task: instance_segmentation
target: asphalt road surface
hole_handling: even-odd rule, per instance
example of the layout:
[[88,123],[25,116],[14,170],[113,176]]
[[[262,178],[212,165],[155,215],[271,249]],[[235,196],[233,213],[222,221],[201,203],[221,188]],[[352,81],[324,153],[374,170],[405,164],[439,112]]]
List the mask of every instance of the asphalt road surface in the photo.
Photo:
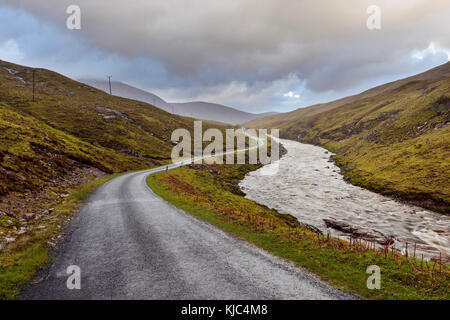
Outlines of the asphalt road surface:
[[[123,175],[108,182],[89,195],[81,210],[70,224],[64,242],[56,252],[53,265],[40,274],[40,279],[26,286],[20,297],[24,299],[353,299],[354,297],[322,282],[312,275],[243,241],[236,238],[207,223],[197,219],[169,204],[154,194],[147,186],[145,180],[148,174],[166,169],[162,167],[155,169]],[[69,276],[66,271],[70,265],[80,266],[81,274],[81,289],[68,289],[66,283]]]

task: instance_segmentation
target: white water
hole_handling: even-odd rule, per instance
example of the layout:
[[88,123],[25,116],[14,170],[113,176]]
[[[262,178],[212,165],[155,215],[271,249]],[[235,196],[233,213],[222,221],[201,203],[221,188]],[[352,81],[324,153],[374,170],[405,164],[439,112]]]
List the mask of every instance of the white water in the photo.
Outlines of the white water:
[[423,253],[425,257],[438,256],[440,251],[445,255],[450,255],[450,217],[417,207],[401,203],[391,199],[345,182],[339,173],[340,169],[328,160],[331,155],[324,149],[320,147],[304,144],[289,140],[280,140],[288,153],[278,161],[279,170],[276,174],[268,175],[266,166],[248,174],[240,184],[241,189],[246,193],[246,197],[283,213],[288,213],[296,217],[301,222],[313,225],[325,232],[330,231],[333,236],[345,236],[340,232],[332,229],[328,229],[322,219],[330,218],[368,229],[376,230],[386,235],[395,236],[395,248],[402,248],[407,241],[410,249],[417,242],[417,254]]

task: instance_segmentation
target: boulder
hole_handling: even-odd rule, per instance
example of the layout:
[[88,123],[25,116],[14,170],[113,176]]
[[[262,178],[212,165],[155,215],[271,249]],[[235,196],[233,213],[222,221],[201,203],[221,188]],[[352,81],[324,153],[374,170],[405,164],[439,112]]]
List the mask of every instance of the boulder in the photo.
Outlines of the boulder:
[[35,215],[30,213],[29,214],[25,214],[20,216],[20,218],[28,222],[29,221],[33,220],[35,217]]
[[369,240],[374,241],[382,245],[391,244],[394,242],[394,237],[386,235],[378,231],[370,229],[364,229],[357,226],[353,226],[345,222],[332,219],[323,219],[327,227],[346,233],[350,234],[352,237],[365,239]]
[[323,235],[323,232],[319,229],[316,227],[312,225],[300,222],[299,223],[300,225],[310,231],[314,233],[316,233],[322,235]]

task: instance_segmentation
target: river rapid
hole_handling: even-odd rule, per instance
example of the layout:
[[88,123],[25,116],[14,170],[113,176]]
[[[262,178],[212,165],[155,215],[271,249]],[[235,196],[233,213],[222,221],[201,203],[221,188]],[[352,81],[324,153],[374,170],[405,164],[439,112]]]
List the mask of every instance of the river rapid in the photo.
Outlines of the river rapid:
[[[240,183],[241,190],[246,193],[247,198],[274,209],[282,213],[288,213],[294,216],[302,223],[312,225],[318,228],[325,234],[329,232],[334,236],[349,239],[349,234],[330,228],[325,224],[324,219],[332,219],[366,230],[372,230],[394,238],[394,247],[404,251],[406,242],[409,242],[409,254],[412,255],[412,248],[416,242],[417,248],[417,256],[423,255],[427,258],[439,256],[439,250],[447,259],[450,255],[450,217],[394,200],[348,183],[344,180],[339,168],[330,161],[331,153],[323,148],[294,141],[279,139],[288,152],[279,161],[248,174]],[[267,173],[274,170],[273,174]]]

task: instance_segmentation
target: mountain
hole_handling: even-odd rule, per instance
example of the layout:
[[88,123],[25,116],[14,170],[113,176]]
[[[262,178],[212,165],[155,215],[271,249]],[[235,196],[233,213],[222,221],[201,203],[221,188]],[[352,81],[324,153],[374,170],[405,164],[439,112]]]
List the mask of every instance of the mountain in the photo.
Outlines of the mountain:
[[[172,132],[178,128],[185,128],[193,132],[193,119],[170,114],[147,103],[109,95],[102,91],[48,70],[17,65],[0,60],[0,210],[2,205],[8,202],[1,199],[9,194],[50,190],[56,191],[61,183],[76,174],[83,176],[94,170],[111,173],[148,168],[170,162],[173,145],[170,140]],[[35,102],[33,102],[33,70],[35,74]],[[204,123],[204,129],[208,129],[208,123]]]
[[[146,91],[137,88],[118,81],[112,81],[111,86],[113,95],[125,98],[146,102],[167,112],[173,113],[172,106],[161,98],[156,95]],[[79,79],[80,82],[87,84],[93,87],[106,92],[109,93],[109,82],[104,80],[92,79]]]
[[251,120],[275,114],[275,112],[256,114],[242,111],[219,104],[197,101],[196,102],[176,103],[172,103],[176,114],[190,117],[227,123],[235,125]]
[[[250,113],[239,110],[219,104],[204,102],[170,103],[166,101],[154,94],[120,82],[113,81],[111,86],[113,95],[140,101],[146,102],[170,113],[192,118],[216,121],[235,125],[241,123],[251,120],[275,114],[275,112],[271,112],[258,114]],[[87,84],[98,89],[109,93],[109,81],[92,79],[80,79],[79,81]]]
[[450,213],[450,90],[450,62],[421,74],[376,87],[359,94],[328,103],[321,104],[247,122],[245,127],[262,128],[279,128],[282,137],[323,146],[336,153],[335,161],[343,170],[346,179],[353,183],[387,195],[392,195],[444,213]]

